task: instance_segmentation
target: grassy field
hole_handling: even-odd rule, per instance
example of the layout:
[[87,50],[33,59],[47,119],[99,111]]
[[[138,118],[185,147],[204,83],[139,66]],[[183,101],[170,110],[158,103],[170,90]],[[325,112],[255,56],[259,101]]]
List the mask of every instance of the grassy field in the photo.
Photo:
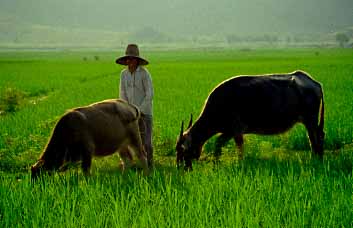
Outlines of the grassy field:
[[[154,143],[156,158],[156,168],[150,176],[146,177],[133,169],[122,175],[117,167],[119,159],[117,155],[93,161],[92,176],[84,177],[81,172],[74,169],[67,172],[48,177],[34,184],[30,182],[29,167],[35,162],[46,143],[53,127],[58,119],[67,109],[88,104],[105,99],[117,97],[119,74],[122,68],[114,63],[115,57],[123,52],[114,53],[82,52],[18,52],[0,53],[0,227],[218,227],[353,227],[353,221],[353,77],[352,50],[334,49],[224,50],[210,50],[174,50],[166,51],[146,50],[143,55],[152,63],[147,67],[152,74],[155,92],[154,103]],[[187,121],[191,113],[198,115],[210,90],[223,80],[235,75],[291,72],[298,69],[306,71],[323,84],[325,100],[325,129],[326,133],[324,162],[320,163],[312,157],[304,126],[298,125],[285,134],[274,136],[247,135],[245,143],[245,159],[238,162],[232,141],[224,150],[220,166],[213,166],[211,155],[214,139],[205,145],[201,161],[195,163],[194,172],[186,173],[176,171],[174,146],[182,120]]]

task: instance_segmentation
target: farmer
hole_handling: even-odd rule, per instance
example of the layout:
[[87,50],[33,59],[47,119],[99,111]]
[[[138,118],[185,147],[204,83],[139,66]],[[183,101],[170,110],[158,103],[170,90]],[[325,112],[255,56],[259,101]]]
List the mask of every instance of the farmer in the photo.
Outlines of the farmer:
[[128,66],[122,70],[120,77],[120,83],[119,88],[120,94],[120,98],[125,100],[129,103],[133,104],[140,108],[141,114],[141,118],[139,123],[141,138],[147,154],[148,165],[151,169],[153,165],[153,148],[152,143],[153,107],[153,88],[151,76],[150,74],[144,66],[148,64],[148,61],[139,56],[139,47],[135,44],[129,44],[126,49],[125,55],[117,59],[116,62],[118,64]]

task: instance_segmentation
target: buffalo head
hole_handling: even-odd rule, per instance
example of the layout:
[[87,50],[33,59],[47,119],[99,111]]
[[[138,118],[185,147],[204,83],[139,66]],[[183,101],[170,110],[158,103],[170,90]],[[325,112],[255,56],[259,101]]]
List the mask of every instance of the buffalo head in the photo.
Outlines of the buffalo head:
[[177,167],[180,168],[183,164],[184,162],[184,169],[187,170],[192,170],[192,160],[195,159],[199,159],[199,158],[201,154],[201,147],[197,146],[193,140],[192,136],[190,133],[190,128],[192,125],[192,114],[191,116],[187,130],[184,133],[183,127],[184,129],[184,122],[182,121],[180,134],[177,140],[176,147],[176,157]]

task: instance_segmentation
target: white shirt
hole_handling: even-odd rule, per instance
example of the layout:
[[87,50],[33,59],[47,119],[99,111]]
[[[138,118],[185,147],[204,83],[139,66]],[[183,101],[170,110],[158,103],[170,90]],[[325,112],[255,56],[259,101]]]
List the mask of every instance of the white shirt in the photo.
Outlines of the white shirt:
[[125,100],[129,103],[133,104],[140,108],[141,112],[146,115],[152,115],[153,113],[152,107],[153,91],[152,81],[150,73],[142,66],[138,66],[135,72],[132,73],[127,69],[122,70],[120,77],[120,85],[119,89],[120,93],[120,98]]

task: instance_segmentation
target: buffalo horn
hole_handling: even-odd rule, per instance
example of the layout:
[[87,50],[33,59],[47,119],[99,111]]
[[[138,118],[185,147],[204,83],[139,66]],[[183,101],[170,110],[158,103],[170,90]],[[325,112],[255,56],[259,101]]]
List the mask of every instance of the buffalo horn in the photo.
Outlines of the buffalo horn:
[[181,129],[179,137],[181,138],[183,134],[184,129],[183,131],[184,125],[184,121],[182,121],[181,125]]
[[191,112],[189,124],[188,126],[188,130],[192,125],[192,114]]

